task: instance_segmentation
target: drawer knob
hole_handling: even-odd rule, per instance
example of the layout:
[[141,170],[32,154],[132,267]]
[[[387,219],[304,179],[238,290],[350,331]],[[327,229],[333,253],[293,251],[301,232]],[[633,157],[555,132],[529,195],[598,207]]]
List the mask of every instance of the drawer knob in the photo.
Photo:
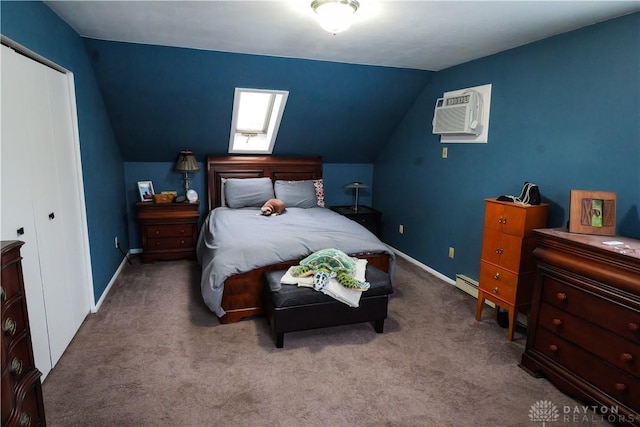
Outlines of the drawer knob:
[[17,327],[17,322],[11,318],[7,318],[4,323],[3,326],[3,331],[7,334],[12,336],[15,334]]
[[497,253],[495,254],[501,254],[503,253],[503,249],[501,248],[496,248],[495,252]]
[[159,229],[158,231],[157,229],[155,232],[156,235],[159,235],[160,233]]
[[553,344],[549,345],[549,350],[554,353],[558,351],[558,349],[557,345]]
[[11,373],[15,375],[19,375],[21,374],[23,369],[23,365],[22,361],[14,357],[11,362],[10,367],[9,369]]
[[497,280],[499,280],[500,276],[500,273],[495,273],[494,275],[494,279]]
[[499,289],[500,288],[496,287],[493,289],[493,293],[495,294],[498,294],[499,293]]
[[628,353],[623,353],[621,356],[621,360],[624,362],[632,362],[634,358],[632,354]]
[[616,383],[615,386],[615,390],[620,392],[624,392],[628,389],[627,388],[626,384],[622,383]]
[[554,318],[552,321],[552,324],[557,327],[561,326],[563,322],[562,321],[562,320],[558,318]]
[[30,427],[31,425],[31,417],[30,415],[26,413],[22,413],[19,419],[19,425],[22,427]]
[[506,220],[502,215],[501,217],[499,217],[498,221],[501,225],[502,224],[506,222]]
[[627,324],[628,328],[631,332],[637,332],[639,329],[640,331],[640,326],[639,324],[634,322],[631,322]]
[[568,296],[564,293],[560,292],[556,294],[556,297],[558,301],[566,301],[567,297]]
[[181,229],[181,234],[184,234],[185,232],[185,230],[183,229]]
[[162,244],[158,241],[157,240],[155,244],[157,245],[155,246],[159,246]]

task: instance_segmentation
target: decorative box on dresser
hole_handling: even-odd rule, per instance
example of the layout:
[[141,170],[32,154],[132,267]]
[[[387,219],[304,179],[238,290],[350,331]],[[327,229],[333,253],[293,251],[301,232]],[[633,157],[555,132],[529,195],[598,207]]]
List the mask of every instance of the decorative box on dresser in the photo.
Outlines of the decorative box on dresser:
[[0,297],[1,301],[2,338],[1,369],[1,418],[2,426],[46,426],[40,377],[41,373],[35,366],[34,361],[22,271],[20,248],[24,243],[19,241],[1,241],[1,264],[2,264]]
[[197,241],[199,210],[199,202],[191,203],[164,203],[140,202],[136,205],[138,213],[137,217],[141,228],[143,249],[142,262],[151,262],[157,260],[174,260],[184,258],[196,258],[195,248]]
[[[538,277],[528,323],[528,333],[525,351],[520,365],[534,376],[544,376],[564,392],[611,412],[618,411],[613,419],[606,418],[610,423],[640,426],[640,241],[618,236],[600,236],[571,233],[556,229],[536,230],[537,244],[534,254],[538,261]],[[622,242],[616,246],[607,246],[603,242]]]
[[476,311],[476,320],[481,320],[485,299],[490,301],[508,312],[509,323],[507,338],[513,341],[517,312],[529,306],[532,298],[536,267],[532,253],[535,247],[534,229],[547,227],[548,204],[528,205],[518,203],[497,201],[496,199],[485,199],[485,213],[478,296]]

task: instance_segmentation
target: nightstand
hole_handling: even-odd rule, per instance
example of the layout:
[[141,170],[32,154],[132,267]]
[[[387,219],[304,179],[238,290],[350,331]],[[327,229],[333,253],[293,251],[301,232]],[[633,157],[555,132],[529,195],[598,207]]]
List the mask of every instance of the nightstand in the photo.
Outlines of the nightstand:
[[151,262],[157,260],[173,260],[185,258],[196,258],[195,248],[197,239],[197,228],[199,216],[199,202],[193,203],[162,203],[140,202],[136,204],[137,218],[141,228],[143,249],[142,262]]
[[352,206],[332,206],[330,209],[359,223],[369,230],[377,236],[380,237],[381,231],[381,212],[369,207],[360,205],[357,211],[354,210]]

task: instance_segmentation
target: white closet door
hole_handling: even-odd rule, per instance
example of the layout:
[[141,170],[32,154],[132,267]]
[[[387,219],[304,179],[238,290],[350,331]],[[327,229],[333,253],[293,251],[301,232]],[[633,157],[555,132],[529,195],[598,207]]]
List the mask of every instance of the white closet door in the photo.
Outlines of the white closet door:
[[[32,275],[39,269],[39,277],[29,279],[40,286],[40,302],[32,303],[31,292],[26,291],[30,320],[44,316],[45,340],[41,331],[43,322],[39,320],[31,324],[36,366],[46,375],[57,362],[79,328],[90,308],[90,286],[84,240],[85,236],[79,176],[79,162],[75,141],[69,81],[66,75],[20,55],[3,46],[2,69],[3,152],[2,163],[2,215],[11,218],[30,218],[34,226],[28,237],[37,249],[37,254],[23,255],[25,268]],[[7,223],[7,236],[3,218],[3,238],[27,240],[27,232],[22,236],[9,235],[14,232],[13,223]],[[14,183],[28,189],[20,196],[6,185],[5,181],[14,181],[11,177],[17,173]],[[24,205],[18,209],[13,207],[13,198],[24,198]],[[45,342],[49,366],[43,356],[38,356]],[[17,165],[9,164],[12,160],[4,155],[5,145]],[[28,278],[25,274],[25,286],[30,286]],[[9,121],[5,122],[5,110]],[[11,88],[6,95],[5,88]]]
[[78,328],[73,328],[73,296],[69,287],[70,280],[64,221],[65,213],[59,196],[63,190],[56,162],[56,153],[57,149],[49,95],[50,74],[58,72],[31,60],[29,66],[39,69],[41,74],[40,79],[31,82],[33,88],[45,96],[43,101],[31,106],[39,119],[29,127],[31,137],[29,142],[31,169],[31,187],[33,191],[33,203],[40,260],[45,306],[46,310],[52,366],[57,362]]
[[[66,294],[66,304],[61,305],[68,313],[67,333],[62,341],[68,343],[62,348],[62,352],[81,325],[90,310],[90,290],[91,284],[87,282],[87,262],[82,230],[84,223],[82,216],[83,205],[82,200],[83,192],[80,186],[81,179],[80,162],[76,157],[79,153],[74,144],[73,111],[71,100],[70,83],[67,76],[48,68],[47,79],[49,94],[52,133],[55,150],[55,162],[60,185],[59,197],[62,226],[64,230],[64,238],[62,243],[69,277],[68,281],[62,285],[64,289],[58,287],[57,291],[63,290]],[[54,366],[59,357],[54,358],[52,353]]]
[[[48,373],[52,367],[43,290],[42,286],[39,255],[32,201],[33,197],[30,183],[29,144],[29,123],[37,120],[30,106],[33,98],[39,95],[33,91],[30,82],[40,77],[41,73],[32,67],[26,67],[28,59],[16,53],[10,48],[2,46],[2,67],[1,72],[2,80],[1,168],[1,216],[2,220],[1,233],[2,240],[21,240],[26,243],[21,249],[23,273],[35,363],[36,367],[44,374]],[[17,233],[20,228],[23,234]]]

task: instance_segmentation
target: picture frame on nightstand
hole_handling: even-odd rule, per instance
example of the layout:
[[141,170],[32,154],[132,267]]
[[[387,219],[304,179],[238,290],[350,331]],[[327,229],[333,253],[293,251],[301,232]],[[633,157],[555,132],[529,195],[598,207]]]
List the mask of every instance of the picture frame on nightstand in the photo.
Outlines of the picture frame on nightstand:
[[152,181],[139,181],[137,182],[140,198],[141,202],[153,202],[154,191]]

